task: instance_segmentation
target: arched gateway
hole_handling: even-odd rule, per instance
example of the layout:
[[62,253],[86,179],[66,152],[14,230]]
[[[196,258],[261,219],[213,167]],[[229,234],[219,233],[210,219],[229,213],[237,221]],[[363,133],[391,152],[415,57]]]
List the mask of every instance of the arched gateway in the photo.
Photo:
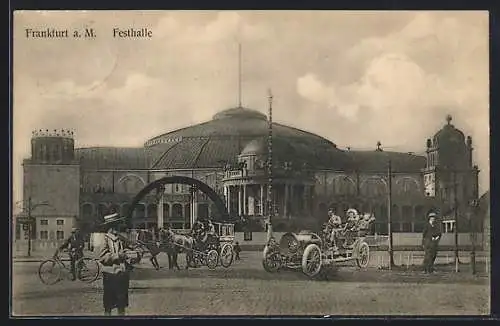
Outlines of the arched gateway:
[[184,184],[193,186],[202,192],[210,198],[216,206],[218,214],[214,216],[214,221],[229,221],[230,217],[223,199],[221,199],[217,193],[208,185],[196,179],[184,176],[168,176],[154,181],[145,186],[132,200],[125,216],[127,221],[131,221],[134,209],[141,200],[149,193],[154,190],[167,184]]

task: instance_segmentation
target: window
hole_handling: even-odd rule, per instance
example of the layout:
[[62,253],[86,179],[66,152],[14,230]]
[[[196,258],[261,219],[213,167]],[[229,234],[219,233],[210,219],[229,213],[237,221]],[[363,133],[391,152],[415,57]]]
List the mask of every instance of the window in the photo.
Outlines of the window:
[[402,232],[412,232],[412,223],[408,222],[403,222],[402,225]]
[[40,221],[40,225],[48,225],[48,220],[46,219],[41,219]]
[[183,223],[173,223],[172,226],[173,229],[183,229],[184,226]]
[[174,204],[172,208],[172,217],[175,218],[182,218],[183,216],[183,212],[182,205],[178,204]]
[[147,208],[147,213],[149,218],[157,218],[157,205],[155,204],[149,204]]
[[43,240],[48,240],[48,231],[40,231],[40,239]]
[[56,224],[59,226],[64,225],[64,220],[60,219],[58,219],[57,221],[56,219]]
[[64,238],[64,231],[57,231],[56,235],[56,239],[59,240],[63,240]]
[[170,216],[170,208],[169,204],[163,204],[163,214],[164,218],[169,218]]

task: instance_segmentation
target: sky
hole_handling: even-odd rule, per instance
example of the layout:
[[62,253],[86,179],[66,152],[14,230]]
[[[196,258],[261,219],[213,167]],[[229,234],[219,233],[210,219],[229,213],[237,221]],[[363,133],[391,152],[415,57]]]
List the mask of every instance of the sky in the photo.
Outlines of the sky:
[[[488,15],[486,11],[435,12],[319,11],[60,11],[21,11],[14,14],[13,69],[13,198],[15,202],[22,199],[22,159],[29,157],[31,131],[37,129],[71,128],[75,131],[77,147],[102,146],[140,147],[151,137],[210,119],[215,113],[238,105],[238,43],[241,43],[241,101],[243,106],[267,113],[269,88],[273,94],[273,120],[321,135],[343,148],[373,150],[379,140],[385,150],[424,153],[427,138],[431,137],[446,123],[445,116],[451,113],[455,126],[474,139],[474,162],[480,166],[480,193],[489,190],[489,52]],[[97,37],[85,39],[26,39],[25,29],[94,29]],[[150,39],[113,39],[113,28],[147,28],[153,32]]]

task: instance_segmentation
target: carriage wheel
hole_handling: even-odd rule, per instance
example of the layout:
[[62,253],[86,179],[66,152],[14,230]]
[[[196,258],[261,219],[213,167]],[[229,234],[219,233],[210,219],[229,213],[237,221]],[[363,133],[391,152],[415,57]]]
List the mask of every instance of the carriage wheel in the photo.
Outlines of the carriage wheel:
[[212,270],[216,268],[218,264],[218,258],[219,260],[218,254],[216,250],[210,250],[207,254],[206,259],[206,263],[209,269],[213,269]]
[[42,283],[48,285],[52,285],[60,281],[61,279],[62,266],[54,259],[49,259],[42,262],[39,267],[38,272],[39,277]]
[[94,259],[85,257],[76,262],[78,270],[78,279],[83,282],[90,283],[95,281],[99,278],[100,272],[100,266],[98,262]]
[[366,242],[362,242],[359,246],[358,248],[358,252],[356,260],[357,266],[361,268],[366,268],[368,265],[370,256],[369,253],[369,247],[367,243]]
[[222,246],[222,247],[220,255],[220,261],[222,266],[226,268],[227,268],[232,264],[233,260],[233,246],[227,243]]
[[309,244],[305,249],[302,258],[302,269],[303,273],[310,277],[312,277],[319,273],[321,269],[322,260],[321,255],[321,251],[319,247],[315,244]]
[[266,246],[263,253],[264,257],[262,263],[263,267],[267,272],[272,273],[276,272],[280,269],[281,265],[281,256],[279,252],[275,250],[271,250]]

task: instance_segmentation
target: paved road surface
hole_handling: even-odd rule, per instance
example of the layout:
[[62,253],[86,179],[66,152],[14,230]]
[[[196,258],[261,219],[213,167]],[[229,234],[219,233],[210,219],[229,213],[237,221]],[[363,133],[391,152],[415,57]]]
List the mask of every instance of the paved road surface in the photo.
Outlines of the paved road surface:
[[[311,281],[300,273],[282,271],[276,274],[265,273],[260,264],[260,253],[247,252],[242,255],[243,260],[226,269],[221,267],[213,271],[204,268],[176,271],[165,269],[155,272],[147,259],[134,270],[131,283],[129,315],[322,315],[440,315],[489,314],[489,280],[484,276],[473,276],[467,273],[455,274],[446,270],[439,271],[434,275],[423,275],[418,272],[390,272],[371,268],[361,271],[351,266],[342,267],[331,281]],[[102,314],[102,286],[100,281],[90,284],[65,280],[53,286],[41,285],[36,273],[38,262],[20,262],[14,264],[12,313],[18,316],[48,315],[55,316],[98,315]],[[159,264],[166,266],[166,257],[162,253]]]

